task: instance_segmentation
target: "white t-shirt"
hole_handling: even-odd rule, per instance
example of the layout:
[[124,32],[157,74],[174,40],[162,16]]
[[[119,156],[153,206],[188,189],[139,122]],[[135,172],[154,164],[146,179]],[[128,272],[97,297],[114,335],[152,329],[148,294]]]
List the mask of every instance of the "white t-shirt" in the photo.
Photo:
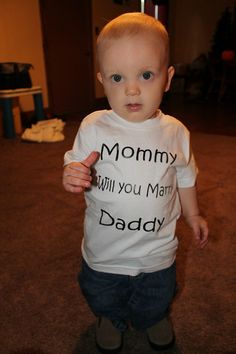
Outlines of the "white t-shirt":
[[139,123],[131,122],[125,120],[112,111],[103,110],[94,112],[86,117],[82,122],[74,142],[73,149],[65,154],[65,164],[76,161],[82,161],[93,151],[98,151],[101,155],[94,167],[96,171],[97,181],[90,190],[85,192],[86,207],[84,227],[84,236],[82,244],[82,255],[91,268],[98,271],[135,276],[141,272],[152,272],[166,268],[174,262],[178,243],[175,233],[176,222],[180,215],[181,209],[177,191],[177,187],[192,187],[195,183],[197,171],[190,146],[189,133],[185,126],[176,119],[159,111],[157,117]]

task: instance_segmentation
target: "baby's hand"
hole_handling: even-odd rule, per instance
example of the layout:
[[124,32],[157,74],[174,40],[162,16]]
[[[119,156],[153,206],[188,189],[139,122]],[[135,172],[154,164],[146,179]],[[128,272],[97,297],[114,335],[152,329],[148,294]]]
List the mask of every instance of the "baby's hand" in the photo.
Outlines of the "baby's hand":
[[73,162],[69,164],[64,167],[63,176],[63,185],[66,191],[68,191],[74,193],[79,193],[83,191],[87,188],[91,187],[92,178],[91,173],[91,168],[93,165],[97,160],[99,156],[99,152],[93,151],[86,159],[80,162]]
[[193,215],[195,216],[190,216],[186,218],[186,221],[191,228],[192,229],[195,240],[196,246],[200,248],[204,248],[208,242],[208,236],[209,232],[207,223],[203,217],[199,215]]

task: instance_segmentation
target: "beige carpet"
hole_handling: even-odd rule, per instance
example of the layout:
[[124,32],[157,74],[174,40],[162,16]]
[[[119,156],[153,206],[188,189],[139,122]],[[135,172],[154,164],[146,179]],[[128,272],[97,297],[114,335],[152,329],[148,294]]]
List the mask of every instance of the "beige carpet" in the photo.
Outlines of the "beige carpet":
[[[77,196],[64,192],[61,185],[62,160],[64,152],[71,146],[76,130],[75,122],[71,120],[65,127],[66,141],[59,143],[46,144],[22,143],[20,139],[8,140],[0,138],[1,158],[0,189],[1,206],[0,223],[0,354],[93,354],[98,353],[94,346],[94,319],[84,300],[77,285],[76,278],[80,263],[80,243],[82,236],[82,228],[84,204],[82,196]],[[200,251],[194,247],[189,230],[181,219],[178,225],[180,244],[177,260],[179,289],[179,293],[173,305],[172,316],[177,338],[176,346],[168,353],[191,354],[236,354],[235,318],[236,320],[235,281],[236,206],[236,137],[192,133],[192,142],[200,171],[198,183],[200,205],[208,220],[211,229],[210,242],[206,250]],[[145,334],[131,330],[126,333],[123,354],[134,354],[154,353],[147,343]]]

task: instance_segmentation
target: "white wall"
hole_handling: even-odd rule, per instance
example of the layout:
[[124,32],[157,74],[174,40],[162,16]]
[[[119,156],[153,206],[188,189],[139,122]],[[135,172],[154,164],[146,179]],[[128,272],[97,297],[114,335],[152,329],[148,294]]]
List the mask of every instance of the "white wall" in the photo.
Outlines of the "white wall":
[[[42,33],[41,29],[39,5],[39,0],[0,0],[0,62],[4,62],[11,61],[31,63],[35,68],[30,71],[33,84],[41,86],[43,90],[44,107],[48,107],[48,100],[46,78],[43,50]],[[25,96],[20,98],[21,109],[24,111],[29,111],[33,110],[33,100],[31,96]]]

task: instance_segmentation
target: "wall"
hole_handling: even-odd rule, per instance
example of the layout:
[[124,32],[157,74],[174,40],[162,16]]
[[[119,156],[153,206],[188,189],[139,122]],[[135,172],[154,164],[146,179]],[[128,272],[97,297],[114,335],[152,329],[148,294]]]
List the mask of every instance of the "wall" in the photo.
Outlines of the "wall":
[[224,9],[228,6],[233,7],[235,0],[169,0],[169,29],[171,45],[171,59],[173,63],[179,63],[177,62],[187,63],[191,62],[198,56],[203,53],[207,54],[210,50],[212,37],[215,29],[216,23]]
[[[43,91],[44,106],[47,107],[48,103],[46,77],[43,52],[43,47],[41,27],[40,19],[39,2],[38,0],[0,0],[0,62],[13,61],[31,63],[34,68],[30,71],[32,79],[33,85],[38,85],[42,87]],[[24,111],[29,111],[33,110],[33,100],[31,96],[25,96],[20,98],[21,109]]]

